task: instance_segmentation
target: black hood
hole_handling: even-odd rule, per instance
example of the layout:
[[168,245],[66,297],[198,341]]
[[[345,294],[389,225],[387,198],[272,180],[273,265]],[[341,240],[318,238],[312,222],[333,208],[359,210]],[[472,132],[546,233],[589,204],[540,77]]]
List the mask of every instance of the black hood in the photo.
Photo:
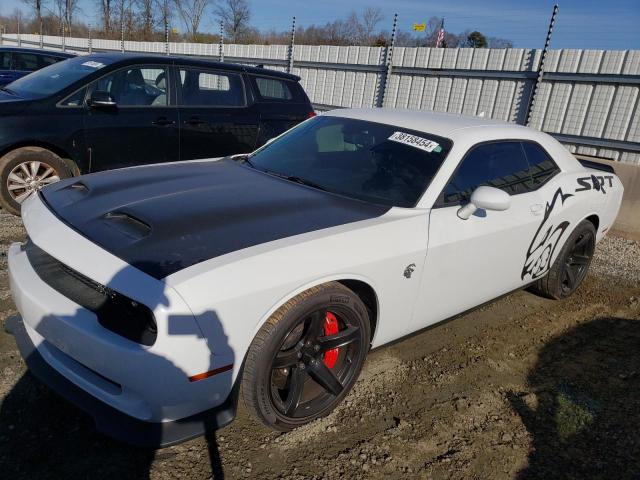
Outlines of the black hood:
[[376,217],[385,213],[389,208],[342,197],[284,180],[236,163],[228,159],[215,162],[187,162],[110,171],[62,181],[45,188],[41,193],[46,202],[59,218],[84,236],[130,264],[158,279],[200,262],[244,248],[299,234]]

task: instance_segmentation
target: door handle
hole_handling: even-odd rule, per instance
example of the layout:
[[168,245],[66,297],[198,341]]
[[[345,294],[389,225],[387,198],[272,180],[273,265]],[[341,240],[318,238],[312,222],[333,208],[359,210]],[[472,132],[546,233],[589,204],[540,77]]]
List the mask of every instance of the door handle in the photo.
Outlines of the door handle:
[[208,122],[204,121],[197,117],[191,117],[189,120],[185,121],[185,125],[186,124],[194,126],[203,125],[207,123]]
[[171,120],[166,117],[160,117],[151,123],[154,125],[161,126],[166,126],[175,124],[175,121]]
[[530,205],[530,210],[533,215],[538,215],[542,214],[544,208],[543,204],[534,204]]

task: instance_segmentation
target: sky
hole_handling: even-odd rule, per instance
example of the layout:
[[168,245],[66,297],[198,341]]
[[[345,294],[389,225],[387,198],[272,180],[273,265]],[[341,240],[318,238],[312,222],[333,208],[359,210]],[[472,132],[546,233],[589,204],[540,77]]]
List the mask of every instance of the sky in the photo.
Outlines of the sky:
[[[390,32],[394,13],[398,14],[399,29],[410,31],[413,23],[423,23],[433,16],[444,17],[446,30],[456,33],[469,29],[478,30],[488,36],[501,37],[512,41],[515,47],[530,48],[539,48],[543,46],[554,1],[543,0],[359,0],[249,0],[252,15],[251,24],[262,30],[274,28],[278,30],[289,30],[294,14],[298,25],[321,24],[344,17],[353,10],[360,13],[367,6],[380,7],[385,17],[380,26]],[[560,8],[551,43],[551,48],[619,49],[640,49],[640,0],[558,0]],[[83,18],[97,23],[95,0],[79,0]],[[25,8],[20,0],[0,0],[0,14],[11,14],[15,8]],[[217,31],[217,21],[211,12],[203,21],[202,30]]]

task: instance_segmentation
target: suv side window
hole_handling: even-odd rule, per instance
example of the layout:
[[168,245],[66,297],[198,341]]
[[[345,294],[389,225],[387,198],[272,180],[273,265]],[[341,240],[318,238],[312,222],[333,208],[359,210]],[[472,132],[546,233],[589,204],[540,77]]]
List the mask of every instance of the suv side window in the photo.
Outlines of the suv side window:
[[40,69],[58,62],[62,60],[64,60],[64,58],[52,56],[44,55],[46,56],[40,56]]
[[271,78],[255,77],[255,80],[260,96],[266,99],[285,100],[291,100],[293,97],[292,93],[285,81]]
[[0,69],[5,70],[10,70],[11,68],[11,52],[0,52]]
[[527,184],[531,182],[528,163],[520,141],[500,141],[477,145],[470,150],[464,158],[443,192],[439,204],[449,205],[458,204],[468,200],[475,189],[479,186],[485,185],[499,188],[512,195],[525,192],[531,190]]
[[15,70],[24,71],[34,71],[38,69],[38,59],[37,55],[29,53],[13,53],[13,61]]
[[222,72],[209,71],[196,68],[180,68],[181,93],[180,106],[211,106],[234,107],[246,106],[243,81],[239,74]]
[[116,102],[118,106],[139,106],[160,107],[167,106],[167,95],[166,68],[159,66],[143,67],[139,66],[131,68],[125,68],[100,78],[95,82],[94,91],[107,91]]
[[536,189],[545,183],[551,178],[557,174],[560,170],[558,166],[541,146],[535,143],[524,141],[522,145],[529,164],[530,172],[532,179],[531,189]]

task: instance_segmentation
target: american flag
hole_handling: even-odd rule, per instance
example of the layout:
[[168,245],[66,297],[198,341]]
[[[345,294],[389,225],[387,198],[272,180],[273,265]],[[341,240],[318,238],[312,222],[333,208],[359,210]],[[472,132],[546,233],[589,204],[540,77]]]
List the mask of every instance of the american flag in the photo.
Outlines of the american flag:
[[439,29],[437,38],[436,43],[436,48],[440,48],[442,45],[444,41],[445,34],[444,25],[444,20],[443,18],[441,25],[440,29]]

